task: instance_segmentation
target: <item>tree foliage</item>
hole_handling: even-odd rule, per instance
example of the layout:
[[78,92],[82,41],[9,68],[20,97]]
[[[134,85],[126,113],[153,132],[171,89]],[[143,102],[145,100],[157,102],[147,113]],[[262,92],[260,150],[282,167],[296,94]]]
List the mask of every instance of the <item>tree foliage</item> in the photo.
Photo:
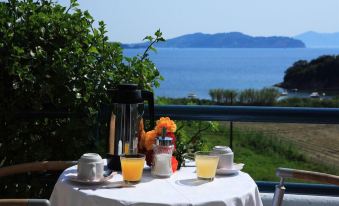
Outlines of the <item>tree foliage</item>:
[[213,89],[209,90],[209,94],[212,100],[212,102],[216,102],[217,104],[228,105],[273,105],[276,101],[279,95],[279,91],[275,88],[263,88],[259,90],[248,88],[250,89],[245,89],[241,91],[234,90],[230,89]]
[[[107,30],[104,22],[100,21],[97,27],[93,26],[95,21],[88,11],[79,10],[77,0],[70,0],[70,7],[64,7],[50,0],[11,0],[7,2],[0,2],[0,117],[1,121],[0,136],[0,167],[25,162],[40,160],[76,160],[83,152],[95,151],[96,121],[96,116],[100,104],[110,100],[106,90],[120,83],[137,83],[140,88],[151,90],[153,86],[157,86],[162,78],[154,64],[149,58],[149,51],[155,50],[152,45],[159,41],[164,41],[159,29],[154,36],[145,37],[150,45],[144,53],[130,58],[124,57],[120,44],[109,42],[106,34]],[[55,111],[72,112],[83,115],[76,118],[43,118],[22,120],[17,117],[28,111]],[[15,191],[26,191],[27,188],[20,188],[20,184]]]
[[279,85],[282,87],[288,89],[292,89],[296,88],[300,90],[339,90],[339,55],[336,56],[324,55],[310,61],[300,60],[296,62],[290,67],[285,71],[284,81]]

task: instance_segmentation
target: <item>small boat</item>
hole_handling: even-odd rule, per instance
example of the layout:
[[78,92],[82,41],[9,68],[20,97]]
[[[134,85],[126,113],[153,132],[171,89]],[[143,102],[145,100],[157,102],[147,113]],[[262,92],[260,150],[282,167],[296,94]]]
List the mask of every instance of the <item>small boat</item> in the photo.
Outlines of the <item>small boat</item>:
[[287,90],[285,90],[279,95],[283,96],[287,96],[288,94]]
[[189,93],[187,96],[188,98],[195,99],[197,98],[197,95],[193,93]]
[[319,98],[320,96],[318,92],[313,92],[308,96],[311,98]]

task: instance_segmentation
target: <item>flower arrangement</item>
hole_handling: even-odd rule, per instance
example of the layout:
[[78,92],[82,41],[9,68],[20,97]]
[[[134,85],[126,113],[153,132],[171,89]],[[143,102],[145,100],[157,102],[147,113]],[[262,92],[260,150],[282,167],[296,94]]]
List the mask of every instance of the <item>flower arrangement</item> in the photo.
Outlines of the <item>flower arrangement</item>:
[[[174,146],[174,149],[176,149],[176,141],[175,132],[177,128],[175,122],[168,117],[161,117],[160,119],[156,121],[156,125],[154,129],[150,131],[146,132],[144,130],[143,123],[139,128],[139,152],[146,154],[146,162],[148,166],[152,166],[153,150],[153,145],[156,141],[156,137],[158,137],[162,135],[162,131],[166,128],[166,136],[172,138],[172,142]],[[176,171],[176,170],[178,166],[178,162],[174,156],[172,156],[172,168],[173,172]]]

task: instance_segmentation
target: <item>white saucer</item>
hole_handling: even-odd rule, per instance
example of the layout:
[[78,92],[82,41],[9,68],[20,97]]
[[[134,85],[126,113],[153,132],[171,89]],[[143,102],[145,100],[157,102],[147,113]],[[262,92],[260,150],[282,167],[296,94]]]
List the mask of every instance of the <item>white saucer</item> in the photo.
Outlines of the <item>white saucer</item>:
[[77,174],[75,173],[67,175],[66,178],[72,181],[73,182],[85,184],[92,185],[104,183],[109,180],[113,178],[113,176],[117,174],[117,172],[112,172],[111,174],[107,176],[103,176],[102,178],[94,180],[91,180],[78,178]]
[[239,171],[243,169],[244,164],[242,163],[234,163],[232,168],[231,169],[221,168],[217,169],[216,174],[221,175],[229,175],[238,173]]

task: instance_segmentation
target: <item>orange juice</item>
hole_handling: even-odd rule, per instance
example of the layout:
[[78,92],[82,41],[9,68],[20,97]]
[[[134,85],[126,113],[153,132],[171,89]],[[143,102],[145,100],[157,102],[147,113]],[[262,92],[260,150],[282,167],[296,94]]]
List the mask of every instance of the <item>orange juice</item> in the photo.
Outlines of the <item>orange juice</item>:
[[141,155],[135,154],[137,155],[131,155],[125,154],[121,156],[121,164],[122,174],[124,181],[129,182],[139,182],[141,179],[143,171],[145,160],[145,156],[140,154]]
[[125,155],[126,154],[130,153],[129,152],[129,143],[125,143],[124,148]]
[[198,178],[209,180],[213,180],[213,179],[215,176],[218,163],[220,157],[206,154],[202,154],[198,152],[195,157],[196,165],[196,169]]

